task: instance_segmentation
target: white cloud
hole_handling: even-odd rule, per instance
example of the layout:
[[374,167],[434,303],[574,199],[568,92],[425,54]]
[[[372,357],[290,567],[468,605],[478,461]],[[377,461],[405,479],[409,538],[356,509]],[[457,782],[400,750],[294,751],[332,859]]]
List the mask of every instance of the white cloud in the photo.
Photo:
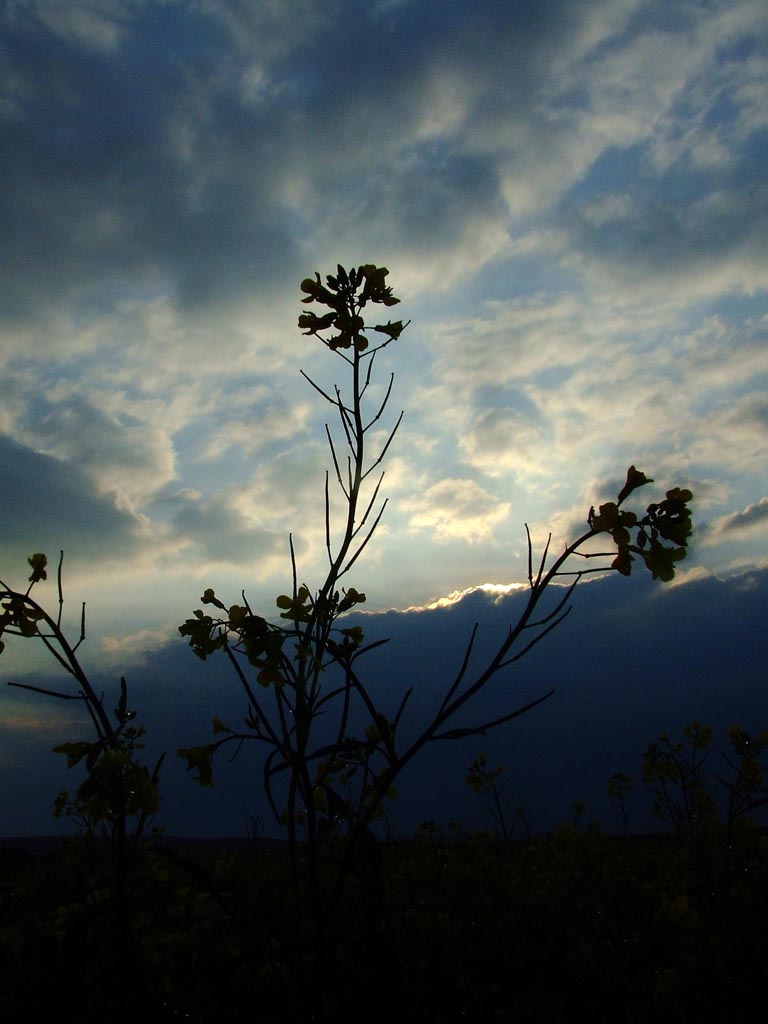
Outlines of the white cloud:
[[146,664],[149,657],[156,652],[166,647],[172,640],[178,640],[178,627],[174,625],[164,629],[147,628],[125,635],[110,635],[102,636],[99,641],[99,655],[110,665],[119,665],[132,664],[140,667]]
[[460,446],[470,464],[492,477],[498,476],[507,471],[512,471],[519,477],[524,477],[529,485],[533,482],[530,478],[547,477],[550,471],[550,460],[553,447],[553,437],[547,425],[537,413],[525,408],[478,408],[466,432],[462,432]]
[[408,607],[400,610],[405,613],[429,611],[441,608],[446,608],[458,604],[469,595],[479,593],[487,595],[492,598],[494,604],[498,604],[505,597],[514,591],[527,589],[528,583],[511,583],[507,584],[491,583],[486,583],[475,586],[454,591],[447,595],[439,597],[421,605]]
[[210,436],[199,456],[202,461],[217,459],[234,447],[241,454],[251,454],[276,441],[294,438],[306,432],[307,422],[312,411],[311,407],[305,403],[272,405],[263,404],[253,407],[247,419],[234,419],[228,420]]
[[449,478],[432,485],[416,498],[399,502],[403,511],[410,513],[408,521],[411,530],[432,532],[437,542],[459,538],[471,542],[487,538],[491,535],[494,527],[506,518],[511,506],[509,502],[501,502],[471,479],[461,479]]

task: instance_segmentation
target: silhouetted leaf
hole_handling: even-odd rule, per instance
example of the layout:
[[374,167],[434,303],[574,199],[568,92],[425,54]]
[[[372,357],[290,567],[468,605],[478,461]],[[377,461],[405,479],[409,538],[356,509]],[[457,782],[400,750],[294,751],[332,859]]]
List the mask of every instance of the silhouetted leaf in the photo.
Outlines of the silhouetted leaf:
[[29,564],[32,568],[32,573],[27,580],[32,583],[47,579],[47,574],[46,570],[47,562],[47,556],[42,553],[35,553],[27,559]]
[[652,478],[646,477],[644,473],[636,469],[633,464],[628,468],[626,480],[617,498],[618,504],[620,504],[636,489],[648,483],[653,482]]

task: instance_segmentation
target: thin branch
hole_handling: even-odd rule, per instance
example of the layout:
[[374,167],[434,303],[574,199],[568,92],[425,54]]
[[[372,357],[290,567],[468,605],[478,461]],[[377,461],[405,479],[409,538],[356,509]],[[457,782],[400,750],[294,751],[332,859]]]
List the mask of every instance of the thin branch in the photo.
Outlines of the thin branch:
[[359,657],[376,648],[390,642],[390,638],[383,638],[356,650],[353,655],[353,661],[358,659]]
[[463,738],[467,736],[481,734],[485,735],[488,730],[513,719],[531,710],[548,699],[554,694],[555,690],[551,689],[546,694],[508,714],[476,727],[460,728],[432,735],[431,740]]
[[67,673],[77,678],[79,678],[73,668],[65,659],[54,647],[49,641],[51,639],[59,640],[59,637],[54,634],[49,635],[39,632],[37,634],[53,657],[57,660]]
[[539,567],[535,586],[537,587],[540,585],[546,564],[546,561],[552,537],[552,533],[549,533],[542,556]]
[[391,727],[393,734],[398,725],[408,700],[413,692],[415,686],[410,686],[404,695],[401,701],[392,723]]
[[526,624],[524,628],[527,629],[537,628],[544,625],[557,616],[570,598],[572,593],[579,581],[578,576],[567,588],[563,597],[551,612],[541,619]]
[[475,640],[479,629],[479,624],[476,622],[473,627],[465,652],[463,660],[458,673],[447,692],[440,707],[440,711],[442,712],[458,689],[464,677],[468,667]]
[[297,577],[297,568],[294,545],[293,542],[292,533],[289,533],[289,546],[291,562],[292,578],[292,595],[295,602],[298,596]]
[[68,694],[43,688],[37,686],[10,681],[7,684],[8,686],[27,690],[55,697],[66,700],[87,700],[86,695],[82,693],[76,694]]
[[270,739],[275,743],[279,742],[278,738],[271,725],[267,717],[262,710],[260,705],[245,674],[242,669],[234,653],[228,644],[224,644],[224,650],[231,663],[248,698],[250,706],[254,709],[259,723],[264,726],[269,734]]
[[532,588],[533,586],[532,554],[532,541],[530,531],[527,523],[524,523],[527,537],[528,565],[528,580]]
[[616,551],[596,552],[587,552],[575,551],[574,554],[585,559],[588,559],[600,557],[609,557],[616,558]]
[[394,373],[390,373],[390,380],[384,397],[375,416],[374,416],[364,428],[364,432],[367,432],[381,417],[389,400],[391,394],[394,381]]
[[404,416],[404,412],[401,412],[388,438],[379,455],[376,459],[363,474],[362,479],[365,479],[382,461],[391,443]]
[[360,531],[363,527],[376,501],[380,487],[384,477],[384,472],[382,471],[371,498],[360,521],[353,531],[350,537],[354,538]]
[[360,391],[360,398],[362,399],[370,384],[373,367],[375,360],[376,351],[373,351],[370,358],[367,369],[365,381]]
[[550,632],[558,626],[571,612],[573,606],[569,606],[563,614],[544,629],[539,635],[535,637],[519,652],[510,658],[499,663],[498,669],[503,668],[519,660],[535,646]]
[[64,553],[61,549],[57,572],[58,604],[58,613],[56,623],[57,629],[60,629],[64,601],[63,597],[62,572]]
[[325,524],[326,546],[327,553],[330,566],[333,566],[333,557],[331,547],[330,505],[329,490],[329,475],[326,470],[325,479]]
[[338,578],[347,573],[359,557],[371,538],[377,527],[381,519],[389,499],[385,499],[381,509],[370,529],[367,535],[355,553],[351,557],[344,567],[338,572],[337,577]]
[[349,499],[349,494],[342,480],[342,479],[333,441],[328,425],[326,423],[325,429],[331,452],[335,469],[338,482],[341,489],[347,499]]
[[86,603],[82,601],[81,612],[81,630],[79,639],[72,649],[74,653],[84,641],[86,639],[85,632],[85,615]]
[[355,430],[350,417],[350,412],[343,403],[338,385],[335,388],[338,400],[336,404],[339,411],[339,414],[346,437],[348,445],[353,454],[356,455],[356,450],[353,444],[351,431]]
[[571,571],[559,571],[553,574],[553,577],[570,577],[575,576],[579,577],[591,574],[616,572],[619,571],[612,566],[602,566],[597,568]]
[[338,403],[330,396],[318,385],[302,370],[300,370],[301,375],[307,380],[309,384],[331,404],[335,406]]

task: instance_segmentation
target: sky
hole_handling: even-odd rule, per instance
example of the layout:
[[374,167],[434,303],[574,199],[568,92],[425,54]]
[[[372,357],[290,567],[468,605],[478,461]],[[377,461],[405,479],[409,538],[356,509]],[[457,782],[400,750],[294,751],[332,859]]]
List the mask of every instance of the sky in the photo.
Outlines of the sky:
[[[479,601],[490,616],[500,593],[526,580],[525,522],[539,550],[549,532],[560,545],[582,528],[589,506],[616,495],[632,462],[654,479],[655,497],[674,485],[694,491],[695,532],[673,599],[687,617],[695,596],[720,612],[744,593],[763,598],[768,532],[768,373],[767,6],[760,0],[533,2],[241,0],[7,0],[0,19],[0,579],[22,587],[32,552],[65,553],[65,624],[77,633],[81,601],[88,603],[87,663],[107,681],[161,666],[174,685],[194,671],[176,630],[208,587],[270,613],[276,596],[290,588],[289,533],[294,536],[300,577],[316,587],[324,569],[323,480],[330,461],[323,427],[332,411],[299,373],[302,369],[326,389],[344,383],[344,364],[296,328],[302,278],[370,262],[385,267],[409,329],[377,359],[374,400],[395,372],[389,422],[406,412],[384,467],[385,516],[351,583],[367,594],[368,611],[406,613],[377,621],[398,631],[413,620],[440,634],[439,606]],[[29,751],[49,749],[63,710],[3,688],[0,699],[7,778],[29,777]],[[9,641],[0,661],[2,680],[56,674],[43,649]],[[738,651],[748,704],[765,680],[763,647],[752,629]],[[696,659],[716,641],[702,626],[678,657],[715,680],[718,658]],[[24,832],[47,818],[13,817],[21,801],[12,794],[5,819]],[[603,648],[583,652],[592,672]],[[55,606],[54,584],[37,596]]]

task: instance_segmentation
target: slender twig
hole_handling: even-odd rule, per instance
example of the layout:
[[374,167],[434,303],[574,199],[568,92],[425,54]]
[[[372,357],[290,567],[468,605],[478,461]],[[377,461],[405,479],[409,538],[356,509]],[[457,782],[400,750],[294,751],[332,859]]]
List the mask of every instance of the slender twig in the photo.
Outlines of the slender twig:
[[369,501],[365,511],[359,522],[352,533],[353,539],[359,533],[365,524],[371,511],[375,504],[384,476],[384,472],[382,472],[376,485],[373,493]]
[[7,684],[8,686],[31,691],[66,700],[87,700],[86,695],[81,693],[77,694],[68,694],[32,685],[9,681]]
[[[367,432],[381,417],[389,400],[391,394],[394,381],[394,373],[391,373],[389,383],[384,397],[377,412],[364,428],[364,432]],[[371,367],[369,365],[369,376]],[[368,384],[366,380],[366,389]]]
[[301,375],[307,380],[309,384],[331,404],[335,406],[338,402],[330,396],[306,374],[304,370],[300,370]]
[[347,499],[349,499],[349,493],[342,480],[341,474],[336,453],[335,448],[330,430],[326,423],[325,428],[330,448],[338,482],[341,489]]
[[368,468],[363,476],[363,479],[369,475],[383,460],[390,445],[403,418],[404,413],[401,412],[388,438],[379,455],[375,460]]
[[442,712],[450,700],[458,689],[466,673],[469,663],[474,644],[480,625],[476,622],[473,627],[471,633],[459,671],[451,684],[447,690],[439,710]]
[[551,688],[547,693],[505,715],[504,715],[478,726],[453,729],[441,733],[437,733],[432,736],[432,740],[464,738],[471,735],[486,734],[488,730],[522,715],[549,699],[556,691]]

